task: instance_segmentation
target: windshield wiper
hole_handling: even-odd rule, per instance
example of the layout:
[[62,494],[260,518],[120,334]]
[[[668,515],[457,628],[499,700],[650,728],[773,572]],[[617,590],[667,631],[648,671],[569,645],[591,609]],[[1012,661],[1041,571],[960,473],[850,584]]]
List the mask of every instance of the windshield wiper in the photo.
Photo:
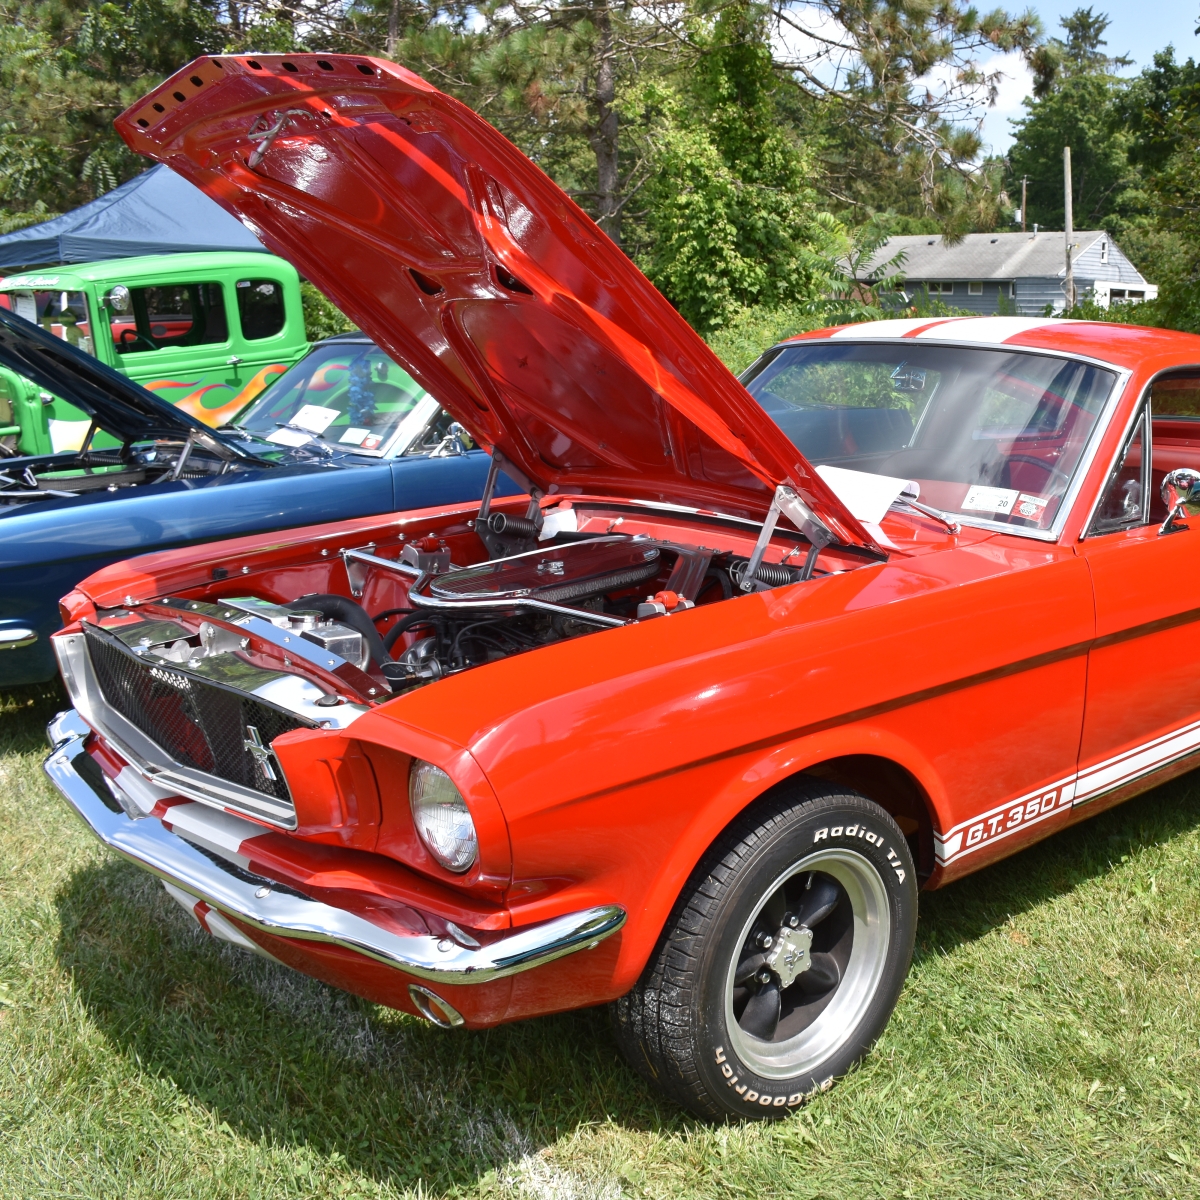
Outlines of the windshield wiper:
[[912,509],[941,523],[954,535],[958,535],[961,531],[961,525],[948,514],[942,511],[915,500],[902,495],[899,499],[891,504],[891,508],[906,507]]
[[[73,498],[79,494],[75,492],[38,487],[36,477],[31,484],[27,477],[19,481],[5,473],[0,473],[0,499],[63,498]],[[12,490],[18,488],[22,485],[33,490],[22,491]],[[30,474],[27,469],[26,475]]]

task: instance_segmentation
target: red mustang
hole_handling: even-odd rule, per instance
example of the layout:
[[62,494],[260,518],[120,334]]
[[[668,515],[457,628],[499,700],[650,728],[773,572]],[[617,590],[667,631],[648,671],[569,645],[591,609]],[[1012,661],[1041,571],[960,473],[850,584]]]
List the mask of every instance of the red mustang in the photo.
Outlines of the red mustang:
[[529,498],[371,519],[158,553],[101,571],[66,598],[57,652],[75,707],[53,724],[49,775],[103,841],[152,872],[208,931],[383,1004],[471,1028],[609,1001],[630,1063],[672,1098],[703,1115],[781,1116],[850,1067],[883,1031],[911,961],[919,889],[938,887],[1190,767],[1200,744],[1200,702],[1194,697],[1200,623],[1188,589],[1200,563],[1200,533],[1187,520],[1200,484],[1200,338],[1127,327],[1023,318],[888,321],[808,335],[768,350],[739,383],[582,212],[484,121],[401,68],[369,58],[330,56],[200,58],[119,119],[129,145],[185,174],[293,261],[444,404]]

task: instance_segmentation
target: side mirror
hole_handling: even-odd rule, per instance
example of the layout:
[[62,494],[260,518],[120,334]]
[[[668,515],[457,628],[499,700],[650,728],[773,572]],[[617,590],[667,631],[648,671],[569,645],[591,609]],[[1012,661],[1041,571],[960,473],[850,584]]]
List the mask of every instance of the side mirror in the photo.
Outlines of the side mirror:
[[452,422],[449,426],[448,433],[442,439],[436,448],[431,452],[430,457],[447,457],[464,455],[466,451],[463,439],[467,434],[466,428],[457,422]]
[[131,295],[129,289],[123,285],[115,285],[102,300],[114,313],[125,314],[131,310]]
[[1168,509],[1168,517],[1160,529],[1160,534],[1186,530],[1188,526],[1177,523],[1185,514],[1186,505],[1200,505],[1200,471],[1189,468],[1179,468],[1169,472],[1164,476],[1161,486],[1161,496]]

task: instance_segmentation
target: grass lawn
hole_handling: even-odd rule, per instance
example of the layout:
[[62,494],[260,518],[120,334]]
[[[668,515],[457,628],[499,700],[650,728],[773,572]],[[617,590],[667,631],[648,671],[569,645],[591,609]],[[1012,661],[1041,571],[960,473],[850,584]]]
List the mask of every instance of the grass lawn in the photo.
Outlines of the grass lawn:
[[141,1198],[483,1196],[613,1200],[623,1197],[1065,1197],[1200,1196],[1200,775],[1184,778],[923,901],[916,962],[894,1019],[872,1057],[848,1079],[781,1124],[705,1127],[657,1100],[618,1059],[601,1009],[479,1033],[443,1033],[207,939],[148,876],[103,851],[68,812],[41,773],[43,723],[61,703],[45,688],[5,697],[0,712],[0,1196]]

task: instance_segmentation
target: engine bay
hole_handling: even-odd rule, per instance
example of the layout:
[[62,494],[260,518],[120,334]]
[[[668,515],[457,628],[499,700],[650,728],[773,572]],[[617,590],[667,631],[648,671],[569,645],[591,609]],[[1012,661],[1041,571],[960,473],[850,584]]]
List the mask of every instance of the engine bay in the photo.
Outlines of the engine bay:
[[133,443],[124,447],[83,450],[49,456],[0,461],[0,512],[35,501],[68,498],[95,491],[109,491],[182,479],[199,479],[244,469],[229,457],[222,458],[194,442],[182,439],[175,441],[159,440]]
[[[149,664],[160,688],[186,690],[181,678],[249,695],[305,725],[339,729],[390,697],[554,643],[648,620],[677,619],[691,609],[853,568],[865,560],[844,546],[817,547],[801,533],[735,518],[611,502],[576,500],[544,508],[531,502],[523,517],[506,505],[501,511],[445,514],[442,519],[410,518],[392,523],[387,535],[357,545],[314,543],[288,551],[288,558],[210,566],[211,582],[166,596],[99,610],[84,626],[96,654],[103,642],[116,658]],[[119,705],[132,714],[146,703],[130,694]]]

